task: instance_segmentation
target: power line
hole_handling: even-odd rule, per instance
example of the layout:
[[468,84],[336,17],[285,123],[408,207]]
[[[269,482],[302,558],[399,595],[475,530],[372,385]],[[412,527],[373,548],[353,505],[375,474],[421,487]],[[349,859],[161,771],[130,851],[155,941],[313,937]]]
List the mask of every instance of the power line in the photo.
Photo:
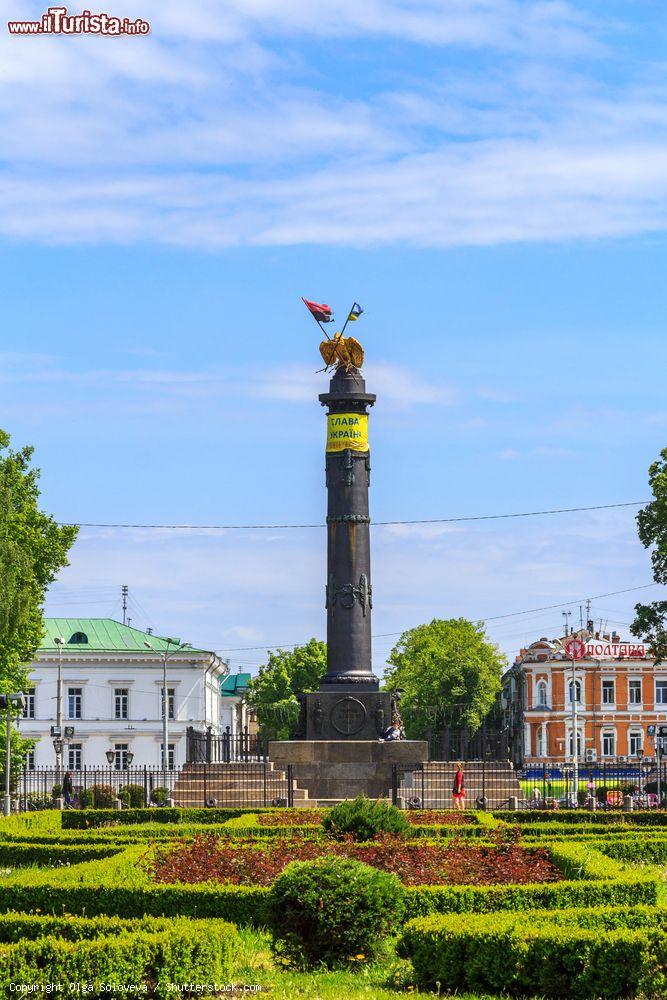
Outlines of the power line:
[[[573,599],[561,603],[483,618],[475,618],[472,620],[487,623],[570,606],[587,599]],[[221,647],[213,650],[217,653],[229,653],[241,651],[262,651],[277,648],[285,648],[292,647],[302,644],[302,639],[300,643],[274,643],[269,645],[259,646],[229,647]],[[648,584],[594,596],[587,598],[593,601],[650,588],[659,585],[655,583]],[[399,632],[385,633],[372,635],[373,639],[392,637],[403,634],[404,630]]]
[[[277,530],[310,529],[326,527],[326,523],[280,524],[179,524],[76,522],[57,522],[62,526],[70,526],[82,528],[111,529],[174,530]],[[651,501],[639,501],[575,507],[500,514],[474,515],[440,518],[404,520],[374,521],[374,526],[425,525],[529,517],[642,506]]]

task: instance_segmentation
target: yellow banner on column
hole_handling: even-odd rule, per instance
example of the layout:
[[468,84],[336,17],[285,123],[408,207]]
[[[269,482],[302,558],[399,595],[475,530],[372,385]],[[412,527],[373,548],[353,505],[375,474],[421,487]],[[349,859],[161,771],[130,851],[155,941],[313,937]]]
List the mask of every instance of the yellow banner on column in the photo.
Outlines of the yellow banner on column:
[[368,415],[357,413],[333,413],[327,415],[327,439],[326,452],[339,452],[347,449],[364,452],[369,450],[368,437]]

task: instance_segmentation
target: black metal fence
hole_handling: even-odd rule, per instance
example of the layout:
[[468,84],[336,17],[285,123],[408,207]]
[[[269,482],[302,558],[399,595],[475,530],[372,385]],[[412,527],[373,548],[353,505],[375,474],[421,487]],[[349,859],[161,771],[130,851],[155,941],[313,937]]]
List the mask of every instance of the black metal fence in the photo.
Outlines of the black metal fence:
[[550,760],[526,765],[518,772],[526,808],[549,808],[580,807],[614,809],[622,808],[645,809],[664,808],[667,804],[667,770],[663,761],[652,758],[635,759],[625,757],[607,759],[598,763],[579,762],[576,766],[571,760]]
[[495,721],[488,721],[476,730],[452,726],[447,726],[440,729],[429,729],[426,734],[429,750],[429,759],[433,761],[455,761],[487,760],[506,761],[511,759],[510,733],[508,728]]
[[[78,808],[112,808],[119,797],[124,806],[137,808],[152,805],[164,805],[172,796],[180,771],[149,767],[139,767],[117,770],[113,767],[103,768],[84,768],[70,772],[65,769],[37,768],[21,772],[16,783],[16,797],[20,811],[52,808],[59,797],[69,798],[69,805]],[[66,794],[63,789],[64,775],[71,774],[72,790]]]
[[234,761],[266,761],[268,753],[268,741],[257,734],[249,734],[247,727],[240,733],[232,734],[229,725],[222,734],[214,734],[210,727],[205,731],[196,730],[192,727],[188,727],[186,735],[186,762],[191,763],[228,763]]
[[521,798],[521,786],[518,776],[508,762],[487,761],[483,760],[463,761],[464,798],[456,802],[454,796],[454,781],[457,767],[454,763],[435,761],[414,765],[394,765],[392,773],[392,802],[404,808],[435,809],[452,809],[459,805],[468,809],[502,809],[511,807]]
[[412,765],[394,765],[392,777],[392,802],[405,808],[450,809],[457,807],[453,794],[456,763],[462,762],[465,793],[464,808],[501,809],[542,809],[579,808],[617,810],[628,809],[647,810],[667,807],[667,765],[650,758],[630,761],[626,758],[609,759],[599,764],[580,763],[576,768],[571,760],[548,760],[516,770],[510,761],[479,759],[471,760],[460,754],[455,762],[435,761]]
[[59,798],[64,798],[66,808],[114,808],[119,798],[124,808],[159,807],[171,802],[180,807],[258,808],[274,805],[293,805],[293,780],[290,767],[285,771],[275,771],[267,761],[232,761],[227,763],[187,765],[178,771],[150,767],[132,768],[121,771],[110,768],[86,768],[70,772],[72,783],[71,793],[63,789],[65,771],[52,768],[40,768],[21,772],[16,781],[14,798],[18,809],[24,811],[54,808]]

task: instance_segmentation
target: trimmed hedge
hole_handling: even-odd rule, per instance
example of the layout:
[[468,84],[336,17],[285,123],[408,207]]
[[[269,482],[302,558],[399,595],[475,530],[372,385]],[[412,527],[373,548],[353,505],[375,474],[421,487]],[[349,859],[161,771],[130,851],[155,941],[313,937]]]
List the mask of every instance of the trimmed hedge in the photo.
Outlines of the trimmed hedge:
[[647,826],[667,827],[667,812],[658,810],[649,812],[598,811],[592,812],[582,808],[578,810],[556,810],[494,811],[493,816],[499,820],[513,824],[525,825],[536,823],[559,823],[581,824]]
[[62,829],[89,829],[117,825],[130,825],[147,823],[176,824],[222,824],[233,818],[247,814],[255,814],[259,812],[270,812],[270,809],[196,808],[159,808],[75,810],[62,811]]
[[664,865],[667,861],[667,837],[653,838],[645,836],[638,840],[636,836],[632,838],[613,840],[597,843],[597,848],[610,858],[631,863]]
[[103,859],[117,854],[124,849],[125,845],[104,844],[90,845],[44,844],[37,842],[0,841],[0,866],[17,867],[36,865],[43,866],[72,865],[87,861]]
[[[122,987],[134,986],[134,994],[149,991],[154,984],[155,995],[162,997],[173,995],[172,985],[185,982],[206,985],[213,983],[225,984],[230,982],[240,940],[236,928],[223,921],[160,920],[122,921],[116,919],[48,918],[11,913],[4,916],[0,922],[0,986],[3,995],[15,995],[17,985],[27,986],[34,985],[38,993],[44,983],[62,984],[66,992],[72,983],[93,983],[98,992],[101,984]],[[86,939],[85,948],[77,944]]]
[[147,916],[163,917],[224,918],[237,925],[264,926],[267,922],[267,903],[269,890],[262,887],[189,885],[159,885],[142,888],[104,885],[100,886],[56,885],[15,885],[6,888],[0,884],[0,912],[19,908],[25,912],[41,912],[54,915],[63,914],[116,915],[126,919]]
[[529,921],[515,914],[495,914],[492,921],[482,916],[432,916],[411,921],[406,925],[399,946],[399,954],[412,960],[420,986],[431,988],[437,983],[446,990],[505,992],[561,998],[611,998],[635,995],[642,990],[651,995],[664,995],[666,980],[663,971],[666,939],[667,911],[650,907],[620,907],[531,913]]
[[57,809],[39,812],[14,815],[8,817],[0,816],[0,841],[12,837],[18,836],[22,839],[27,839],[28,835],[34,833],[47,835],[48,834],[56,835],[61,830],[61,814]]

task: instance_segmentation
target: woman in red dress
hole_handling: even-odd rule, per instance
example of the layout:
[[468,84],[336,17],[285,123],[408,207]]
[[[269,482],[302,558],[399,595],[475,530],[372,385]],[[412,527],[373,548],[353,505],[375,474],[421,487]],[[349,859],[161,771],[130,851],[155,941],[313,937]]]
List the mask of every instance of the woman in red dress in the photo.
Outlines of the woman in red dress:
[[457,763],[456,767],[456,771],[453,782],[452,795],[455,809],[461,811],[465,809],[465,785],[464,781],[463,768],[461,763]]

